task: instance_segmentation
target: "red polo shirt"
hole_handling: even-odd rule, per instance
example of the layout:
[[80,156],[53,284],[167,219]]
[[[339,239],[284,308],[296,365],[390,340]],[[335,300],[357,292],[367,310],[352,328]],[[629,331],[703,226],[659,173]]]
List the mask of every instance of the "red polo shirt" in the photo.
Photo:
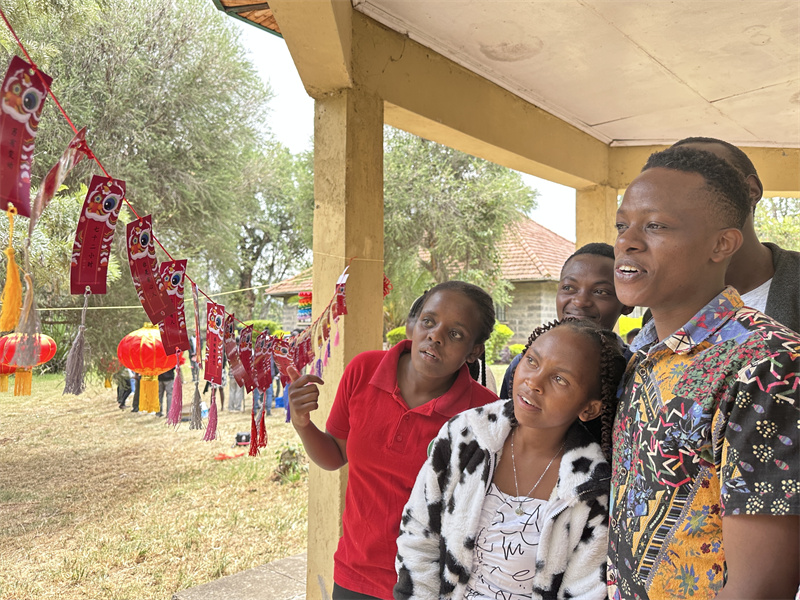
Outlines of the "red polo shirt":
[[326,428],[335,437],[347,440],[349,473],[343,521],[343,534],[334,557],[335,564],[334,579],[340,586],[360,593],[391,600],[393,587],[397,579],[394,566],[401,515],[419,471],[427,456],[427,447],[445,422],[462,411],[493,402],[497,396],[470,378],[467,366],[462,367],[455,382],[445,394],[411,410],[402,397],[397,382],[397,368],[400,355],[411,350],[411,340],[403,340],[388,351],[373,351],[361,353],[352,360],[344,371]]

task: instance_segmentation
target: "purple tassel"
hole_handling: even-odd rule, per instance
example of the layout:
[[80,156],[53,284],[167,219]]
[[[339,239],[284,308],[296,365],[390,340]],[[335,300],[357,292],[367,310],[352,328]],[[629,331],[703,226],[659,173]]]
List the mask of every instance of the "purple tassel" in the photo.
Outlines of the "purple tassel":
[[81,322],[75,339],[67,356],[65,374],[65,386],[62,394],[68,394],[81,395],[85,390],[84,367],[85,341],[85,324],[86,314],[90,292],[87,285],[87,290],[84,295],[84,303],[81,315]]
[[217,416],[216,393],[216,389],[212,387],[209,414],[207,427],[203,439],[205,441],[212,441],[216,439],[217,435]]
[[176,376],[174,380],[172,394],[172,402],[167,417],[167,424],[176,426],[181,422],[182,404],[182,380],[179,359],[179,352],[176,352]]

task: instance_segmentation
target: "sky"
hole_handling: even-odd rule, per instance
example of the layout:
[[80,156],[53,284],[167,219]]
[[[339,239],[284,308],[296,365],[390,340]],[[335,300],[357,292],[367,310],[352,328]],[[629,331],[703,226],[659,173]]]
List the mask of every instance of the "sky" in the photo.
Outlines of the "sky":
[[[272,133],[295,154],[313,148],[313,100],[306,93],[285,43],[283,39],[235,19],[231,19],[241,33],[241,41],[248,50],[261,78],[268,83],[274,95],[270,103],[272,112],[270,122]],[[525,183],[539,192],[537,200],[538,206],[529,216],[542,225],[571,241],[575,241],[575,189],[522,173]]]

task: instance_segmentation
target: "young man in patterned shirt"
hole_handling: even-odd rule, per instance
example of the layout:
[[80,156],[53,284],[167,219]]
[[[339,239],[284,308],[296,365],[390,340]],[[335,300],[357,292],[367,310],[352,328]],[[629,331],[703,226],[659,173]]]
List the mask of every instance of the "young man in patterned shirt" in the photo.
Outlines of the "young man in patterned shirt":
[[800,336],[762,313],[744,307],[737,290],[725,286],[725,272],[732,256],[742,243],[741,229],[751,207],[742,175],[724,159],[693,148],[677,147],[652,155],[642,173],[629,186],[617,214],[615,288],[622,303],[650,307],[653,315],[630,349],[635,353],[626,373],[614,427],[608,581],[610,599],[718,599],[792,598],[800,577]]

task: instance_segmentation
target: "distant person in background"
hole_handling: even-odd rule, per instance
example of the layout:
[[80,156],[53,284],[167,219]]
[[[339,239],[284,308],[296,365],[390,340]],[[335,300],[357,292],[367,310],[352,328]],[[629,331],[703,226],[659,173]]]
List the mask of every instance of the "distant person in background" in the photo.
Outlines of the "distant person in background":
[[626,336],[626,342],[629,346],[630,345],[640,330],[640,328],[634,328],[629,331]]
[[197,345],[195,336],[189,336],[190,346],[189,354],[192,378],[192,382],[198,382],[199,378],[199,364],[197,360]]
[[[172,400],[173,387],[175,376],[175,367],[158,375],[159,410],[156,414],[157,417],[162,417],[164,412],[168,413]],[[166,393],[166,411],[164,411],[164,405],[163,400]]]
[[117,401],[120,409],[124,409],[126,401],[132,391],[131,380],[127,369],[122,369],[115,374],[115,378],[117,382]]
[[[612,330],[620,316],[630,314],[634,308],[625,305],[617,298],[614,283],[614,250],[611,245],[604,243],[590,243],[581,247],[566,260],[561,271],[556,298],[556,311],[559,320],[568,317],[593,321],[602,329]],[[510,398],[515,369],[521,358],[521,354],[514,358],[505,373],[500,393],[500,398]]]
[[131,412],[135,413],[139,413],[140,384],[140,374],[134,372],[131,379],[131,383],[133,390],[133,397],[132,408]]

